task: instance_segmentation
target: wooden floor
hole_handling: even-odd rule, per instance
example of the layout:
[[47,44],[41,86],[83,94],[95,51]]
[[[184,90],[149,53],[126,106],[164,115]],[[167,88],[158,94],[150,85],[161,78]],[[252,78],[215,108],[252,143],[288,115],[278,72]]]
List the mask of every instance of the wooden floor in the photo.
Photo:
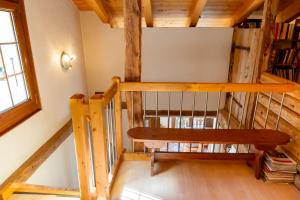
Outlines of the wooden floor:
[[219,200],[300,200],[300,193],[293,185],[283,184],[278,184],[266,183],[260,180],[255,180],[253,170],[243,162],[239,161],[230,162],[218,161],[179,161],[161,162],[157,167],[161,168],[161,173],[153,177],[150,176],[150,165],[149,161],[124,161],[121,167],[115,182],[112,193],[112,200],[196,200],[200,199]]
[[15,194],[8,200],[79,200],[79,198],[66,197],[62,197],[51,195],[37,195],[21,194]]

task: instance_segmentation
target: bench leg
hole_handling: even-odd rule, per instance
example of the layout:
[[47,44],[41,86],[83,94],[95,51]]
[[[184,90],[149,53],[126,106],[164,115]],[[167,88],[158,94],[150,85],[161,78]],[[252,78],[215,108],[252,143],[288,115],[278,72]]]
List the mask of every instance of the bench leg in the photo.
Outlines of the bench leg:
[[151,154],[151,176],[154,176],[155,174],[155,149],[152,149]]
[[262,165],[264,154],[265,154],[264,151],[260,151],[258,150],[255,155],[255,161],[254,165],[255,171],[255,175],[256,179],[260,179],[262,169]]

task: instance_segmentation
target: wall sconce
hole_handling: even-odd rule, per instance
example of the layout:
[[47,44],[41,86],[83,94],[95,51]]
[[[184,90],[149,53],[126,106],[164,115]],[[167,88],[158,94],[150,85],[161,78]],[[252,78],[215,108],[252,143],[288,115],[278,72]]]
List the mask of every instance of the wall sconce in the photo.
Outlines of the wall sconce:
[[61,59],[61,64],[62,68],[66,70],[70,70],[72,67],[72,60],[73,62],[76,58],[76,57],[65,52],[62,52]]

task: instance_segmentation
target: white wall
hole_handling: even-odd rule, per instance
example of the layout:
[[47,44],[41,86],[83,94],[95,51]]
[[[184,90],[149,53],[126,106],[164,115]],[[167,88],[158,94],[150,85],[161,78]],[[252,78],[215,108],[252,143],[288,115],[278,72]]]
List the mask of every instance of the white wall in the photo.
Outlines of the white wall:
[[[209,82],[227,82],[231,46],[233,29],[229,28],[149,28],[143,29],[142,42],[142,81],[180,81]],[[99,19],[93,12],[81,12],[80,16],[83,38],[83,43],[85,55],[87,78],[89,96],[96,91],[102,91],[109,87],[111,77],[115,75],[123,77],[124,73],[124,44],[123,29],[112,29],[107,25],[99,23]]]
[[[86,89],[82,42],[80,27],[79,13],[77,9],[73,4],[71,0],[25,0],[25,4],[31,42],[36,72],[42,105],[42,110],[0,138],[0,183],[2,182],[57,131],[60,128],[70,119],[69,103],[69,97],[76,92],[86,93]],[[43,184],[60,187],[78,187],[74,149],[73,138],[69,137],[63,144],[41,167],[33,176],[29,181],[30,183]],[[67,72],[62,70],[60,66],[60,55],[63,50],[73,54],[77,57],[72,70]]]
[[[142,81],[184,82],[227,82],[233,29],[229,28],[148,28],[143,30],[142,37]],[[124,81],[124,54],[125,50],[123,29],[112,29],[107,25],[102,24],[97,16],[91,12],[81,12],[80,15],[83,39],[83,43],[85,58],[88,88],[89,95],[91,95],[96,91],[105,91],[111,83],[112,76],[120,76]],[[218,93],[209,94],[208,106],[208,110],[216,110],[218,102]],[[131,149],[130,142],[125,134],[128,127],[125,110],[123,113],[123,124],[124,144],[127,149]],[[184,93],[183,109],[191,110],[193,98],[191,93]],[[167,109],[168,105],[167,100],[167,94],[159,93],[159,109]],[[147,109],[155,109],[155,93],[147,93]],[[204,94],[197,94],[196,106],[196,110],[204,110],[204,106],[205,98]],[[180,109],[180,94],[172,94],[171,109]],[[224,105],[225,99],[225,94],[222,94],[221,109]]]

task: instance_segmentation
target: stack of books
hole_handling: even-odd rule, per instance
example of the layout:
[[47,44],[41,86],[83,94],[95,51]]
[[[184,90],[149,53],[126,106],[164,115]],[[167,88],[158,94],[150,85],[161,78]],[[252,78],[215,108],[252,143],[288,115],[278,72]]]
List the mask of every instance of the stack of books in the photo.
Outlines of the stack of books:
[[268,152],[266,155],[265,160],[263,167],[263,176],[265,180],[270,182],[285,183],[293,183],[294,181],[295,175],[297,172],[297,166],[296,162],[284,153],[285,152],[275,150],[275,151]]
[[280,40],[278,39],[285,40],[291,40],[293,37],[294,30],[295,26],[295,24],[283,23],[277,23],[275,27],[274,38],[276,40]]
[[274,60],[275,64],[280,64],[278,65],[283,64],[283,65],[286,64],[293,64],[294,58],[296,51],[295,49],[291,49],[283,50],[280,49],[275,51],[275,58]]

